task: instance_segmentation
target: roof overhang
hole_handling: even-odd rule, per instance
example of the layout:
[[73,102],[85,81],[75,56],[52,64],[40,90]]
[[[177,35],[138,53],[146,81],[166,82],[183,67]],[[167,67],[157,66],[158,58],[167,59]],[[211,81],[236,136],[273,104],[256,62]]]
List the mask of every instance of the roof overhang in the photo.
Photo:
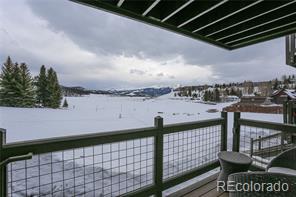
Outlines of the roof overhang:
[[296,32],[296,0],[203,0],[152,0],[148,1],[126,0],[70,0],[72,1],[110,12],[159,27],[202,41],[230,50],[239,48],[280,37]]

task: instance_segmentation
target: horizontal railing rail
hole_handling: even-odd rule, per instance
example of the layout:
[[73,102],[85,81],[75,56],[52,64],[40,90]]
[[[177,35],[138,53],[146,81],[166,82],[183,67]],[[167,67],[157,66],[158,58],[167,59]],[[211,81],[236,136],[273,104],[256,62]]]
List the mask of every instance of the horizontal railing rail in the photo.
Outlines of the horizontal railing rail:
[[296,125],[280,123],[270,122],[266,121],[262,121],[246,119],[239,119],[238,122],[238,124],[247,126],[256,127],[267,129],[278,130],[278,131],[282,131],[290,133],[296,133]]
[[[101,183],[99,190],[111,195],[134,195],[147,196],[151,195],[162,196],[162,191],[202,174],[219,166],[217,158],[217,153],[222,150],[227,150],[227,112],[222,112],[221,118],[184,123],[164,125],[162,117],[156,117],[154,127],[90,134],[60,137],[45,139],[11,143],[6,144],[4,140],[0,145],[0,162],[10,163],[1,167],[0,185],[3,190],[0,196],[14,196],[14,194],[42,196],[42,191],[48,190],[48,194],[55,194],[61,191],[65,196],[65,192],[76,192],[77,187],[83,188],[83,192],[96,192],[96,186]],[[23,161],[16,161],[22,158],[27,159]],[[5,136],[5,132],[2,132],[1,136]],[[114,185],[119,187],[118,192]],[[29,160],[28,156],[34,156]]]
[[259,138],[253,139],[253,142],[259,142],[271,139],[272,138],[276,138],[281,136],[281,133],[277,133],[275,134],[270,135],[263,137],[259,136]]
[[287,140],[287,136],[291,135],[296,134],[296,125],[280,123],[273,122],[267,121],[253,120],[241,118],[239,112],[234,112],[233,138],[233,146],[231,150],[245,153],[253,157],[253,164],[255,168],[260,169],[264,169],[265,165],[271,160],[271,158],[283,151],[292,147],[296,145]]
[[31,152],[34,154],[40,154],[44,153],[64,150],[69,149],[78,148],[95,145],[104,144],[122,141],[155,136],[156,132],[158,132],[158,129],[154,127],[149,128],[131,129],[126,130],[106,132],[90,134],[59,137],[37,140],[27,141],[23,142],[19,142],[4,144],[2,150],[3,157],[5,158],[17,155],[22,155]]

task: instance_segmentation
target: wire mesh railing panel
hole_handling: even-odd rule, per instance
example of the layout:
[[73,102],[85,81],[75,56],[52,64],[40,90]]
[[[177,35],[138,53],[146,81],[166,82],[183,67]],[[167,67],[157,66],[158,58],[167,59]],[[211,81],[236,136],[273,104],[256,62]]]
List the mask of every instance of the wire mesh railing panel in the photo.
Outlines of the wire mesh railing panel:
[[153,137],[150,137],[113,143],[55,152],[52,152],[44,154],[34,155],[32,159],[10,163],[7,167],[8,179],[8,197],[37,196],[76,196],[92,197],[101,196],[118,196],[137,189],[153,184],[154,143]]
[[240,152],[247,154],[253,158],[253,164],[264,167],[268,164],[271,159],[284,150],[288,148],[288,136],[280,131],[269,129],[254,127],[242,125],[240,132]]
[[167,134],[164,135],[163,150],[164,148],[163,167],[163,178],[165,179],[170,178],[198,167],[213,161],[217,160],[217,155],[220,150],[221,144],[221,125],[213,126],[185,131]]

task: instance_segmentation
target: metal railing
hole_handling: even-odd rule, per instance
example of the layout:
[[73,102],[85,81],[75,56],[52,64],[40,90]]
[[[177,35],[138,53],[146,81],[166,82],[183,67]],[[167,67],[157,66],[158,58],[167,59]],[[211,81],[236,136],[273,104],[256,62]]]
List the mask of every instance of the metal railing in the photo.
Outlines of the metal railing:
[[295,146],[296,145],[294,141],[290,140],[289,136],[296,133],[296,125],[262,121],[246,119],[242,119],[239,112],[235,112],[234,115],[233,138],[233,143],[232,150],[244,153],[252,157],[253,159],[253,167],[263,170],[270,160],[275,156],[281,152]]
[[0,179],[1,197],[20,196],[121,196],[135,195],[140,196],[162,196],[162,192],[167,189],[218,167],[217,153],[222,150],[227,150],[227,112],[222,112],[221,118],[179,124],[163,125],[162,117],[155,117],[155,127],[129,130],[72,136],[5,144],[5,130],[0,131],[0,156],[1,174]]

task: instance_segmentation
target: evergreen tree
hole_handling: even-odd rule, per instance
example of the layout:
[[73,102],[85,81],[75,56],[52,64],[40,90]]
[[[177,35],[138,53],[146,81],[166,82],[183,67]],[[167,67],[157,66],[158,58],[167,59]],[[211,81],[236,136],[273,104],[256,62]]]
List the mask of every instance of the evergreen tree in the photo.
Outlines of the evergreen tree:
[[6,61],[3,65],[2,70],[0,77],[0,103],[2,106],[6,106],[17,107],[21,106],[21,92],[20,75],[20,71],[19,67],[17,63],[13,64],[13,63],[10,57],[8,57]]
[[66,99],[65,99],[63,103],[63,107],[62,105],[63,108],[68,108],[68,103]]
[[40,73],[39,74],[36,78],[37,96],[37,100],[38,104],[39,104],[45,107],[49,106],[49,97],[48,84],[48,80],[46,74],[46,69],[44,65],[42,65],[40,69]]
[[54,88],[54,108],[56,108],[60,107],[62,99],[62,93],[61,86],[60,86],[56,72],[54,70],[54,79],[55,83]]
[[20,69],[18,63],[15,63],[13,67],[13,80],[11,84],[12,84],[12,90],[11,95],[13,95],[13,105],[11,106],[18,107],[22,107],[22,91],[21,80]]
[[216,102],[220,102],[220,93],[218,88],[215,88],[215,92],[214,97],[215,97],[214,100]]
[[26,64],[25,63],[21,63],[19,70],[20,70],[20,76],[21,94],[21,106],[24,107],[33,107],[35,103],[35,93],[33,85],[33,80],[31,76],[30,72]]
[[278,79],[276,78],[273,85],[273,90],[277,90],[279,85]]
[[232,95],[236,95],[236,93],[234,89],[235,88],[231,88],[230,93],[228,94]]
[[50,68],[47,73],[48,84],[47,88],[49,92],[49,107],[54,108],[59,108],[61,104],[62,95],[60,86],[58,80],[56,72],[51,68]]
[[203,100],[206,101],[208,101],[209,97],[208,92],[206,89],[203,96]]
[[189,89],[187,94],[190,98],[192,95],[192,91],[193,90]]
[[229,92],[228,88],[226,88],[225,93],[228,97],[229,94]]
[[14,104],[15,99],[13,93],[13,83],[15,83],[14,74],[14,65],[10,57],[8,55],[8,57],[5,63],[4,63],[2,67],[2,71],[0,77],[0,104],[3,106],[13,106]]

